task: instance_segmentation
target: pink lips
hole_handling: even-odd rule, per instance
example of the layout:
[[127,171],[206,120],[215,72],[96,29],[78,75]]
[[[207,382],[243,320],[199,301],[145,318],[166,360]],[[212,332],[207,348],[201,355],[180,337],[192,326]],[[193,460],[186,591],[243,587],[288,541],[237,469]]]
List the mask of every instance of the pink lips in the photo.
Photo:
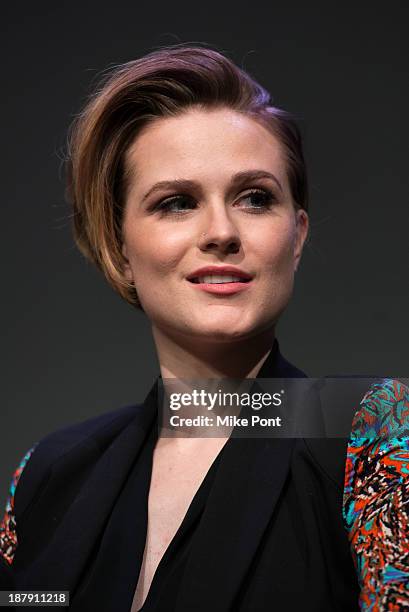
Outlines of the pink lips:
[[[244,291],[251,285],[252,275],[247,273],[240,269],[233,266],[207,266],[197,269],[186,278],[191,281],[192,287],[214,294],[224,296],[232,295]],[[209,283],[199,283],[194,281],[200,277],[201,277],[211,275],[227,275],[242,278],[244,282]]]
[[247,289],[251,283],[251,281],[245,283],[239,282],[217,283],[192,283],[192,287],[214,294],[225,295],[231,295],[243,291]]

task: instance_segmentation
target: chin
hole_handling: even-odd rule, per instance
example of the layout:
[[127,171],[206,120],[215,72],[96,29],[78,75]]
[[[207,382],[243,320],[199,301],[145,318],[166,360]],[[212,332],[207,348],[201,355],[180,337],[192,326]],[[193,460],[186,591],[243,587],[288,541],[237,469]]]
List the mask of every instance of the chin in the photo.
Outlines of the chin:
[[231,325],[215,325],[209,324],[209,325],[197,327],[192,326],[191,331],[191,335],[206,340],[223,343],[227,343],[241,340],[253,335],[256,330],[252,327],[245,327],[241,326],[233,329]]
[[230,307],[228,310],[218,311],[214,308],[210,308],[206,312],[202,311],[192,312],[190,317],[185,320],[186,326],[192,336],[197,337],[212,339],[219,342],[224,342],[239,341],[254,336],[264,328],[271,325],[271,313],[254,312],[250,308],[237,310]]

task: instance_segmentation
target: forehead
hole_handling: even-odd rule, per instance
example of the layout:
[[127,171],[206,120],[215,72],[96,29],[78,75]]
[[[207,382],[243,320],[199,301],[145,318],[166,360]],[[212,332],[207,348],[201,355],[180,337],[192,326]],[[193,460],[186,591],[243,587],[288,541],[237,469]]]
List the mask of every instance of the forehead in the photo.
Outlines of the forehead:
[[273,172],[284,181],[285,175],[285,162],[281,143],[265,126],[252,118],[230,109],[204,110],[192,109],[174,117],[158,118],[143,128],[127,151],[126,162],[131,175],[137,176],[139,185],[144,188],[156,181],[178,178],[188,178],[220,180],[240,170],[262,169]]

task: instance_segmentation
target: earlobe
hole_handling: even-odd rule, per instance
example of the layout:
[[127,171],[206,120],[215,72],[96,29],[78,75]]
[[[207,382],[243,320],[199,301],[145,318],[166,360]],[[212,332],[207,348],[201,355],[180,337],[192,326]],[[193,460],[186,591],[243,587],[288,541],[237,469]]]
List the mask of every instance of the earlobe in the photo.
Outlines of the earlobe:
[[123,243],[121,251],[124,259],[123,273],[126,279],[129,283],[133,284],[133,276],[132,271],[127,254],[127,251],[125,243]]
[[294,272],[296,272],[300,261],[304,245],[308,234],[309,224],[309,220],[308,215],[304,209],[300,209],[296,211],[296,234],[295,238],[294,259]]

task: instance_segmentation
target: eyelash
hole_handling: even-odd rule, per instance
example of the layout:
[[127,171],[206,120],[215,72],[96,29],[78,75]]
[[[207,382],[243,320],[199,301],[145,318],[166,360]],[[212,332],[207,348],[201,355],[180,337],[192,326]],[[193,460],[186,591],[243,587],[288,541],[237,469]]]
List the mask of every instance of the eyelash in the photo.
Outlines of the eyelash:
[[[247,198],[253,195],[260,195],[264,196],[264,203],[261,207],[255,206],[251,206],[247,208],[253,209],[251,214],[262,214],[274,204],[278,201],[273,192],[268,189],[256,188],[258,189],[252,189],[241,198]],[[163,214],[182,214],[189,211],[187,209],[179,211],[174,211],[170,210],[170,206],[174,203],[181,200],[192,200],[191,196],[181,195],[173,196],[162,201],[154,207],[154,211],[160,212]]]

